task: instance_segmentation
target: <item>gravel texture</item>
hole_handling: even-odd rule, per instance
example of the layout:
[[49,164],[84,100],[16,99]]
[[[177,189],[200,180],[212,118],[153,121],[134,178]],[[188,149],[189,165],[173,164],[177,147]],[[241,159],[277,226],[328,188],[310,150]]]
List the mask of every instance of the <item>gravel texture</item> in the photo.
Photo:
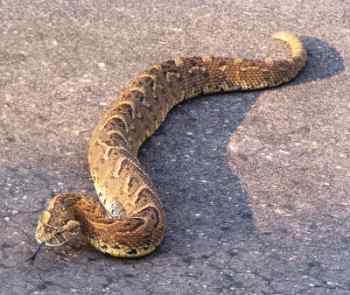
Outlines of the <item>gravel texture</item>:
[[[7,294],[260,294],[350,294],[350,82],[350,2],[341,0],[299,1],[247,1],[217,0],[151,1],[0,0],[0,294]],[[301,35],[309,51],[309,62],[305,71],[294,81],[286,86],[270,90],[203,97],[177,107],[158,131],[144,146],[140,154],[141,160],[157,186],[166,209],[168,222],[166,237],[159,251],[148,257],[136,260],[125,260],[108,257],[84,246],[67,247],[42,251],[33,265],[23,261],[35,250],[34,231],[38,216],[52,194],[65,191],[83,191],[94,194],[88,171],[86,153],[89,136],[99,117],[126,83],[147,66],[180,55],[216,55],[262,57],[275,50],[280,54],[287,54],[283,47],[271,44],[270,35],[278,30],[289,30]]]

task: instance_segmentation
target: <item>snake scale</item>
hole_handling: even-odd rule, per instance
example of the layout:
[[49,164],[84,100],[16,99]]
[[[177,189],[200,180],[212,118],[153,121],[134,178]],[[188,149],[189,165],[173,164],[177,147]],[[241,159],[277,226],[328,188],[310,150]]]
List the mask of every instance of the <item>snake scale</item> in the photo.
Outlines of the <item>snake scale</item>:
[[160,244],[163,238],[165,229],[165,214],[152,181],[142,167],[137,157],[138,151],[142,143],[155,132],[170,110],[176,105],[183,101],[202,94],[210,94],[224,92],[260,89],[277,86],[293,79],[304,66],[307,59],[307,53],[302,43],[293,33],[280,32],[273,35],[273,39],[281,40],[289,45],[291,53],[289,58],[278,60],[254,60],[220,57],[179,57],[148,68],[129,83],[95,128],[89,143],[88,157],[91,174],[99,200],[79,193],[61,193],[50,199],[47,209],[41,214],[36,231],[36,239],[40,246],[59,246],[76,238],[85,238],[94,247],[100,251],[118,257],[140,257],[153,252]]

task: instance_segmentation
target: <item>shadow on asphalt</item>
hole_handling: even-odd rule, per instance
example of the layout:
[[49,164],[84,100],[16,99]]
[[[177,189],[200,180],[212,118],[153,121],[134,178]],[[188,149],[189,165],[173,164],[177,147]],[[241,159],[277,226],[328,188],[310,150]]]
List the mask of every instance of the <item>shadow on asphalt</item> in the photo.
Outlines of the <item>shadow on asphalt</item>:
[[[167,119],[156,133],[141,149],[140,158],[158,188],[161,199],[166,208],[167,220],[167,232],[165,241],[160,249],[162,255],[176,256],[186,260],[201,253],[205,256],[223,243],[234,246],[241,240],[257,234],[251,209],[248,203],[249,198],[242,189],[239,178],[228,165],[226,157],[226,146],[229,139],[256,101],[262,91],[252,91],[203,97],[181,104],[170,113]],[[304,71],[292,82],[283,86],[296,85],[329,78],[343,71],[344,67],[343,59],[338,51],[326,42],[314,37],[302,37],[303,41],[308,51],[308,62]]]

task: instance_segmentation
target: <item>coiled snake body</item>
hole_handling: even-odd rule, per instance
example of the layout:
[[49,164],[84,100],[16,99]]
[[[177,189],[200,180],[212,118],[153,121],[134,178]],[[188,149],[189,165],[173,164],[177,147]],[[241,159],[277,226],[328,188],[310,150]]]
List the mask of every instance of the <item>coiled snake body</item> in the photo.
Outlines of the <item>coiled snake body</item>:
[[307,54],[300,40],[291,33],[281,32],[274,34],[273,38],[286,42],[292,51],[290,57],[283,60],[251,60],[215,57],[204,57],[176,58],[151,67],[137,76],[135,80],[131,81],[96,127],[90,140],[88,156],[91,176],[93,178],[99,201],[78,193],[65,193],[57,195],[49,201],[48,208],[41,214],[36,231],[36,239],[41,245],[58,246],[79,236],[84,236],[96,249],[114,256],[123,257],[137,257],[147,255],[156,249],[163,239],[165,227],[165,214],[151,180],[138,161],[137,154],[142,143],[155,132],[168,113],[176,104],[198,95],[222,92],[259,89],[277,86],[294,78],[306,63]]

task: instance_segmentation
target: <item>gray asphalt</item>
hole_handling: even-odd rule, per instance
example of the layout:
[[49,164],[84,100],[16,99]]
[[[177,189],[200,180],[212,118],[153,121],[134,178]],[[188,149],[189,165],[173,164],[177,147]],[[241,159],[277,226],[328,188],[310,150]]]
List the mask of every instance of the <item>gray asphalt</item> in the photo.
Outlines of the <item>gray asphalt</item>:
[[[223,1],[65,1],[1,0],[0,8],[0,294],[288,294],[350,294],[350,103],[349,99],[350,3],[346,1]],[[33,265],[25,262],[35,248],[34,231],[39,214],[52,194],[65,191],[83,191],[94,194],[87,167],[86,153],[89,136],[99,117],[129,80],[149,65],[180,55],[214,55],[261,57],[276,51],[277,55],[286,54],[283,46],[271,44],[270,35],[278,30],[289,30],[301,36],[309,52],[309,62],[304,72],[294,81],[286,86],[270,90],[203,97],[177,107],[158,131],[145,145],[140,154],[142,162],[154,181],[166,209],[168,222],[165,241],[155,254],[139,260],[124,260],[106,256],[86,247],[68,247],[42,252]]]

